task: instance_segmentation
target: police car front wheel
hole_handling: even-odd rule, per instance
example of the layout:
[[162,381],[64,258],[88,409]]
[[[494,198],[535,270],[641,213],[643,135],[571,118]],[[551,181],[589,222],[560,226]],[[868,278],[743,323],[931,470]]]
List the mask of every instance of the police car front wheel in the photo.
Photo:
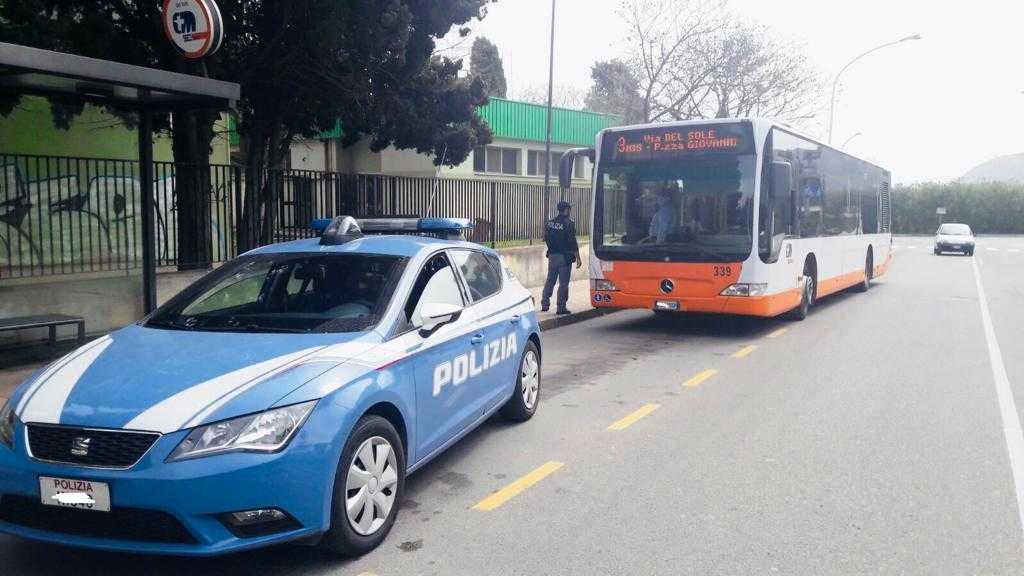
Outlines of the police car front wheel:
[[522,357],[517,375],[516,386],[512,396],[502,408],[501,413],[503,417],[516,421],[524,421],[530,419],[536,411],[540,399],[541,371],[540,354],[537,347],[533,341],[528,341]]
[[343,450],[336,476],[333,497],[331,527],[321,542],[325,548],[346,556],[357,556],[367,553],[383,541],[394,524],[405,480],[405,462],[404,451],[398,433],[389,421],[377,415],[367,415],[357,423]]

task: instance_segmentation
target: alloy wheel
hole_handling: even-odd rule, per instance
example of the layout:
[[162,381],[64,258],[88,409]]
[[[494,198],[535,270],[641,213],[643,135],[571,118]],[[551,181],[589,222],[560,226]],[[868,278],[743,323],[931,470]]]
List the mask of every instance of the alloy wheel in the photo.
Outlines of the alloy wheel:
[[536,354],[533,350],[528,350],[524,358],[521,369],[520,377],[523,401],[527,409],[532,410],[537,400],[539,393],[540,380],[539,367],[539,363]]
[[398,478],[397,462],[393,448],[387,440],[377,435],[363,442],[355,453],[348,469],[346,481],[346,513],[351,526],[359,534],[365,536],[373,534],[385,524],[394,506],[396,497]]

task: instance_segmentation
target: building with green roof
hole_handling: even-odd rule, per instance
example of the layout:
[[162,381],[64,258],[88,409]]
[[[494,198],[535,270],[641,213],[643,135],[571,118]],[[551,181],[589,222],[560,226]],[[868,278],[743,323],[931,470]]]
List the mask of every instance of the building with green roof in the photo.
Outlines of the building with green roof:
[[[543,105],[491,97],[489,104],[479,109],[479,114],[489,125],[493,133],[493,143],[479,148],[461,165],[443,169],[442,176],[449,177],[503,179],[533,181],[543,178],[545,166],[545,140],[547,108]],[[413,151],[390,148],[372,153],[366,140],[344,149],[340,144],[341,125],[315,139],[299,141],[292,145],[290,163],[292,168],[353,173],[366,173],[408,176],[433,176],[436,170],[431,158]],[[594,145],[597,133],[602,129],[621,124],[620,116],[554,107],[552,117],[552,175],[558,171],[553,166],[567,148]],[[581,179],[589,178],[589,165],[581,159],[575,170],[576,176]]]

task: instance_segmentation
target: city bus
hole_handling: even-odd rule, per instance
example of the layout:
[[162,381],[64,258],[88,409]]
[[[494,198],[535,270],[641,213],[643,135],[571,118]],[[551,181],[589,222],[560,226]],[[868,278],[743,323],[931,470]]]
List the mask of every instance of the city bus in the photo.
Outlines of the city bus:
[[695,312],[771,317],[786,314],[802,320],[818,299],[849,288],[866,292],[873,279],[885,274],[892,260],[889,171],[819,142],[780,122],[762,119],[714,119],[611,128],[599,132],[595,148],[570,149],[562,158],[559,183],[566,187],[576,156],[587,156],[594,165],[590,260],[591,296],[593,307],[647,309],[662,313]]

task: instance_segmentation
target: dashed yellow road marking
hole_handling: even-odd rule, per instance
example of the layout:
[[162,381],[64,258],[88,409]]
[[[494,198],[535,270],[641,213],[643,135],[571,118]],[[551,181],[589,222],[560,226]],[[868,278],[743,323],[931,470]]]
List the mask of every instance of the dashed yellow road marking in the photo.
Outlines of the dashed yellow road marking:
[[707,369],[695,375],[685,382],[683,384],[684,387],[697,387],[705,381],[717,374],[719,370],[713,369]]
[[621,419],[615,422],[608,427],[608,430],[613,430],[618,431],[627,428],[636,422],[658,409],[661,405],[653,403],[648,403]]
[[732,358],[740,359],[745,357],[749,355],[757,349],[757,346],[753,345],[749,345],[732,354]]
[[549,461],[527,474],[521,477],[505,487],[477,503],[472,509],[480,511],[492,511],[564,466],[564,463],[556,461]]
[[781,336],[786,333],[787,329],[785,328],[780,328],[768,334],[767,337],[768,338],[772,339],[777,338]]

